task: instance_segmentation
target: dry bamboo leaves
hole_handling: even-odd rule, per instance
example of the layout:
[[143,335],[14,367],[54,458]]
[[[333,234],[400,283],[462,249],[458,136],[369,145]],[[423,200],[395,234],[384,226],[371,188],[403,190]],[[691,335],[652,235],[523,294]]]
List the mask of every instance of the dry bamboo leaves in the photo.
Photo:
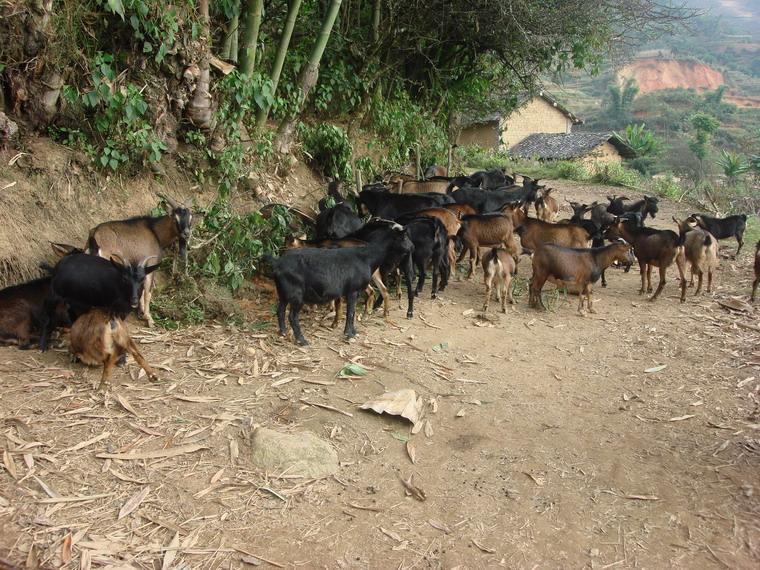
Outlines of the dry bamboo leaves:
[[103,453],[95,455],[97,458],[106,459],[131,460],[153,459],[173,457],[209,448],[206,446],[194,444],[189,444],[158,450],[137,452],[131,453]]
[[150,486],[146,486],[135,494],[123,505],[118,514],[117,519],[118,521],[135,511],[145,499],[147,497],[151,490]]
[[414,484],[413,479],[413,475],[409,475],[411,476],[406,480],[400,477],[400,481],[401,481],[408,495],[413,497],[417,500],[422,502],[426,500],[426,496],[425,492],[421,488]]

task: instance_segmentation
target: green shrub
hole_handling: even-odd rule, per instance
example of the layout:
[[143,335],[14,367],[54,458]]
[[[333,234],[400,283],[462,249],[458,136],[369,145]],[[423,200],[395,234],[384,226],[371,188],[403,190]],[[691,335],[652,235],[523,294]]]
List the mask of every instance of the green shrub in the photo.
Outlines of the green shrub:
[[642,180],[640,174],[619,163],[609,162],[595,162],[591,168],[591,176],[589,180],[602,184],[631,187],[635,187],[640,184]]
[[515,162],[512,160],[507,151],[491,149],[484,149],[477,145],[464,145],[456,148],[455,155],[456,163],[461,165],[467,170],[487,170],[497,168],[505,168],[508,172],[513,170]]
[[669,175],[652,178],[649,184],[650,191],[655,194],[671,198],[680,198],[683,194],[683,190],[670,173]]
[[337,126],[325,123],[314,126],[301,124],[300,133],[303,144],[303,151],[306,155],[310,164],[327,176],[347,181],[352,180],[353,174],[351,165],[352,147],[347,135],[344,130]]

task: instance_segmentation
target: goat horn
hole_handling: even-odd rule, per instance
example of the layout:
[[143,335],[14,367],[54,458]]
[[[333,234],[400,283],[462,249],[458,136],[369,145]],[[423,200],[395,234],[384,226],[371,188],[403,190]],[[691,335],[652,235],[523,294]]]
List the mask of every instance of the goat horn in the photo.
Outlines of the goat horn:
[[176,201],[164,194],[158,193],[160,194],[157,194],[160,198],[164,200],[174,209],[181,207],[181,205]]
[[140,267],[144,267],[143,268],[147,266],[148,261],[155,258],[157,261],[159,258],[159,257],[155,255],[153,255],[143,259],[140,263]]

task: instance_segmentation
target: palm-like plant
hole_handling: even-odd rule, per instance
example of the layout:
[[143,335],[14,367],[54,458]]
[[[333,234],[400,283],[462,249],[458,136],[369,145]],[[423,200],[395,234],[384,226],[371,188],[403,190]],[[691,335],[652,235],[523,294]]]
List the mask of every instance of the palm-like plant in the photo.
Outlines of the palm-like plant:
[[749,171],[751,167],[750,163],[744,155],[723,149],[720,156],[716,161],[717,165],[721,167],[730,185],[735,185],[743,175]]
[[646,129],[646,125],[643,123],[638,125],[635,124],[627,125],[624,131],[620,133],[613,131],[613,135],[632,149],[635,153],[637,157],[647,157],[656,156],[662,149],[662,141],[651,131]]

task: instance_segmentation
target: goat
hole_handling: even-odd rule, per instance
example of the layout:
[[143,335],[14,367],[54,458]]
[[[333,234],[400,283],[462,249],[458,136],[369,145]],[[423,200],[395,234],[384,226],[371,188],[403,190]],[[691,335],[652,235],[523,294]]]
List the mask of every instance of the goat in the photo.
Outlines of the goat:
[[343,188],[343,182],[339,180],[331,180],[328,185],[327,195],[318,201],[318,210],[320,213],[325,211],[332,206],[345,202],[345,199],[341,192]]
[[[403,224],[405,220],[417,217],[429,217],[438,219],[443,225],[449,238],[455,236],[461,226],[461,221],[458,215],[448,208],[429,208],[401,216],[396,220]],[[449,266],[453,267],[456,260],[456,256],[453,242],[449,242]]]
[[718,240],[728,239],[733,237],[737,240],[738,246],[733,258],[737,257],[743,245],[743,238],[746,227],[747,215],[743,214],[729,216],[725,218],[717,218],[708,216],[701,214],[691,214],[686,222],[695,223],[701,228],[707,231]]
[[341,202],[320,212],[317,216],[315,223],[315,232],[317,239],[342,239],[362,227],[363,223],[361,219],[356,215],[350,205],[344,202]]
[[[412,260],[419,273],[418,281],[415,290],[415,295],[419,295],[423,289],[426,278],[426,268],[429,263],[432,267],[432,289],[431,298],[435,299],[439,290],[444,290],[448,283],[450,268],[448,252],[448,237],[446,229],[440,220],[434,217],[421,217],[405,220],[404,226],[414,247],[412,255]],[[439,273],[440,275],[440,288],[439,285]]]
[[308,248],[291,250],[272,262],[274,279],[279,299],[277,314],[280,335],[286,336],[287,332],[285,317],[286,308],[290,305],[289,321],[298,345],[308,344],[301,330],[299,316],[303,303],[325,303],[342,297],[346,298],[346,322],[343,334],[349,339],[357,335],[354,324],[355,309],[358,292],[366,289],[375,270],[379,268],[391,252],[404,256],[411,254],[413,247],[405,228],[395,223],[384,239],[370,242],[367,246],[331,249],[318,249]]
[[[367,242],[352,238],[313,240],[303,240],[292,236],[286,240],[285,245],[286,249],[309,248],[320,248],[359,247],[366,246]],[[384,318],[388,320],[389,299],[387,288],[383,282],[378,269],[372,274],[372,280],[380,291],[383,300],[385,304],[384,309]],[[371,313],[375,298],[374,289],[369,285],[365,291],[367,298],[365,304],[365,316]],[[333,306],[335,314],[331,327],[333,329],[337,326],[340,319],[340,311],[341,299],[339,298],[333,302]]]
[[433,192],[445,194],[450,182],[446,177],[442,179],[418,180],[409,180],[399,179],[390,181],[396,193],[401,194],[401,193],[408,194],[431,193]]
[[478,213],[473,207],[467,204],[461,204],[456,203],[452,204],[445,204],[440,206],[456,214],[458,218],[467,215],[473,215]]
[[[187,259],[187,243],[191,236],[193,217],[191,210],[166,196],[161,196],[173,210],[168,214],[160,217],[142,216],[123,220],[104,222],[90,230],[86,252],[109,260],[115,254],[127,263],[138,264],[144,259],[154,257],[160,260],[163,251],[178,241],[180,257]],[[150,306],[153,284],[153,277],[148,275],[140,301],[140,313],[150,327],[155,326],[150,311]]]
[[372,215],[383,219],[394,219],[403,214],[423,209],[442,206],[444,204],[455,202],[452,198],[444,194],[434,193],[434,195],[426,194],[395,194],[385,191],[365,188],[360,193],[357,201],[358,205]]
[[534,205],[536,212],[536,217],[541,220],[548,222],[554,222],[559,212],[559,205],[556,199],[550,195],[553,189],[545,189],[535,201]]
[[495,189],[514,184],[514,177],[507,175],[503,169],[492,169],[473,173],[470,177],[473,186],[485,189]]
[[597,248],[570,248],[549,244],[542,245],[534,254],[532,259],[533,275],[530,284],[529,306],[546,309],[541,296],[542,288],[547,280],[570,284],[579,291],[579,301],[578,312],[583,315],[584,296],[590,313],[594,313],[591,295],[592,291],[591,285],[599,279],[603,270],[616,262],[629,265],[633,262],[630,244],[621,239],[614,244]]
[[760,284],[760,239],[756,245],[756,249],[754,263],[754,273],[755,277],[752,288],[751,298],[751,302],[754,302],[756,298],[756,294],[758,287]]
[[446,189],[446,194],[451,194],[455,190],[459,188],[466,187],[475,187],[477,186],[474,182],[470,176],[461,175],[449,179],[449,183]]
[[423,178],[427,179],[435,177],[444,177],[448,175],[448,172],[446,167],[434,164],[428,167],[424,172]]
[[541,245],[550,244],[573,248],[586,248],[591,238],[589,231],[580,226],[572,224],[555,224],[532,218],[527,215],[526,208],[515,208],[510,211],[516,234],[520,236],[521,244],[523,251],[535,252]]
[[618,217],[605,233],[607,239],[623,238],[634,246],[634,255],[639,263],[641,279],[641,287],[638,294],[652,292],[651,279],[652,268],[657,267],[659,271],[659,283],[656,291],[649,301],[654,302],[662,291],[666,283],[666,275],[667,269],[675,260],[681,279],[685,279],[683,263],[678,254],[683,244],[679,235],[670,230],[659,230],[638,226],[635,221]]
[[626,197],[607,196],[610,203],[606,210],[609,214],[620,216],[629,213],[640,212],[644,221],[649,214],[654,219],[658,211],[658,198],[651,196],[644,196],[644,198],[630,204],[623,204],[623,202],[630,199]]
[[[708,273],[707,293],[711,292],[712,287],[713,271],[718,265],[718,249],[717,240],[707,231],[673,217],[673,221],[676,223],[683,246],[678,254],[682,264],[688,262],[691,268],[692,281],[695,274],[698,278],[698,284],[694,294],[698,295],[702,288],[704,272]],[[681,303],[685,302],[687,285],[685,278],[681,282]]]
[[70,353],[84,364],[90,366],[104,366],[98,391],[102,391],[109,385],[111,376],[116,365],[127,353],[131,354],[140,367],[144,370],[151,381],[158,380],[156,373],[145,360],[131,337],[126,323],[121,319],[112,315],[101,309],[92,309],[77,319],[71,327],[70,336]]
[[[0,342],[17,344],[20,349],[28,349],[33,342],[39,341],[44,302],[50,290],[51,277],[47,276],[0,290]],[[69,326],[70,322],[65,304],[60,303],[54,307],[56,321],[65,326]]]
[[511,203],[525,202],[534,203],[537,197],[537,193],[543,186],[538,185],[538,181],[524,176],[523,186],[506,189],[500,189],[485,191],[479,188],[464,187],[452,192],[451,196],[457,203],[470,205],[480,214],[500,211],[507,205]]
[[118,318],[125,318],[133,309],[138,307],[142,295],[146,277],[156,270],[160,265],[146,265],[151,258],[146,258],[135,264],[126,262],[114,254],[110,260],[83,253],[74,253],[63,258],[57,263],[53,271],[49,294],[45,300],[41,326],[40,349],[46,351],[49,334],[60,324],[55,317],[56,307],[62,302],[67,305],[72,322],[92,308],[101,308]]
[[480,263],[480,247],[487,246],[501,246],[514,257],[516,263],[518,251],[513,235],[514,226],[510,215],[501,213],[469,215],[462,218],[462,225],[455,239],[461,251],[457,261],[462,261],[466,253],[470,253],[470,265],[467,279],[472,279],[476,263]]
[[514,304],[511,284],[512,276],[516,274],[517,264],[513,256],[506,250],[501,248],[493,247],[490,251],[485,254],[482,259],[482,265],[484,273],[484,282],[486,289],[486,295],[483,307],[483,312],[487,312],[492,292],[493,282],[496,281],[496,291],[497,299],[501,305],[501,311],[506,313],[506,301],[508,300],[510,304]]

